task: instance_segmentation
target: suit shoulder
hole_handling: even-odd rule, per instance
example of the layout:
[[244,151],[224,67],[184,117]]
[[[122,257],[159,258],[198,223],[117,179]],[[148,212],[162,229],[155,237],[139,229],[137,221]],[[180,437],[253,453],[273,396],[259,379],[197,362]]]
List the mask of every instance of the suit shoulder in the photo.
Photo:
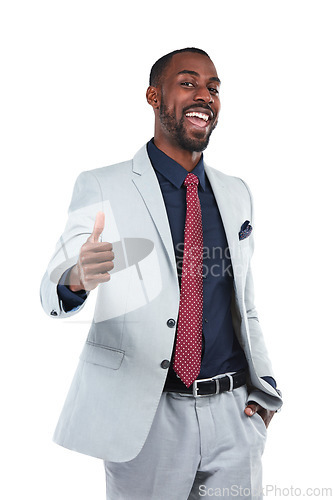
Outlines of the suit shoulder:
[[205,169],[210,181],[215,181],[219,182],[229,189],[238,192],[244,196],[245,195],[249,196],[252,199],[251,191],[250,191],[249,187],[245,181],[239,177],[226,174],[217,169],[206,165]]
[[119,176],[128,175],[132,170],[132,164],[133,160],[128,160],[121,162],[110,165],[89,170],[83,172],[79,175],[88,176],[92,176],[100,180],[104,179],[111,176]]
[[80,173],[75,182],[70,206],[72,210],[94,203],[96,203],[105,198],[105,187],[115,186],[122,182],[126,182],[130,177],[130,173],[132,169],[132,160],[130,160],[103,167],[84,171]]

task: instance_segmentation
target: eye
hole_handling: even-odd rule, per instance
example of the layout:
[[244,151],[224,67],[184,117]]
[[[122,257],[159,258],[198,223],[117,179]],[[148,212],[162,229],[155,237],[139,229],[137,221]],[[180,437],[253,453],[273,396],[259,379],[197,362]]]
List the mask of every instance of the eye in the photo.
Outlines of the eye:
[[209,88],[208,90],[212,93],[216,95],[220,94],[219,93],[219,90],[215,88]]
[[185,81],[187,82],[181,82],[181,85],[187,87],[192,87],[194,86],[193,83],[189,82]]

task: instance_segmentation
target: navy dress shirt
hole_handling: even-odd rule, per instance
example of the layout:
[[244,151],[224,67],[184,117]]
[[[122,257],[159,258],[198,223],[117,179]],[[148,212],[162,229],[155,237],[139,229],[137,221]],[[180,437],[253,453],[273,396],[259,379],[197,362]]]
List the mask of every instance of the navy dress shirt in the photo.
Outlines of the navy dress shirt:
[[[225,231],[211,186],[205,173],[202,154],[200,161],[192,171],[199,179],[198,193],[201,204],[204,248],[203,257],[203,315],[202,332],[203,336],[201,369],[198,378],[209,378],[224,373],[247,369],[247,360],[234,332],[231,313],[231,300],[233,289],[233,274]],[[184,231],[186,215],[186,189],[183,184],[188,172],[179,164],[156,147],[152,139],[147,145],[147,151],[159,183],[167,212],[175,253],[179,282],[181,286],[181,272],[184,243]],[[81,306],[87,296],[83,292],[75,293],[70,291],[66,283],[69,270],[63,274],[58,286],[57,291],[65,312]],[[166,387],[184,387],[183,383],[175,373],[171,365],[167,376]],[[274,387],[276,382],[270,377],[262,377]]]
[[[203,156],[191,172],[199,178],[199,185],[198,192],[202,214],[203,240],[203,322],[202,326],[203,338],[203,343],[201,369],[198,378],[207,378],[227,372],[236,371],[247,368],[247,362],[243,351],[235,335],[232,323],[231,308],[231,300],[233,288],[233,276],[227,241],[222,221],[210,183],[204,171]],[[184,244],[184,231],[186,215],[186,188],[183,184],[188,172],[182,166],[158,149],[152,139],[147,146],[148,154],[159,182],[167,213],[174,247],[179,281],[181,285],[181,272]],[[167,383],[184,385],[170,366]]]

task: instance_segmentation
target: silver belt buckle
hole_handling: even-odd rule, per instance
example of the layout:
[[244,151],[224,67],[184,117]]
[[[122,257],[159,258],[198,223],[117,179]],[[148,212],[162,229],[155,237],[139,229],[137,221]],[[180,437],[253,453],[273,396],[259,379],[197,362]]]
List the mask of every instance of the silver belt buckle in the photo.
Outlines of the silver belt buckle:
[[228,373],[226,373],[225,376],[229,378],[230,386],[228,392],[232,392],[234,387],[233,388],[234,382],[234,380],[232,375]]
[[[193,397],[197,398],[204,397],[210,397],[208,396],[219,394],[220,385],[219,378],[206,378],[208,379],[203,379],[195,380],[193,383],[192,391],[193,395]],[[205,394],[203,394],[199,395],[198,392],[199,389],[197,384],[201,382],[205,382],[208,381],[215,381],[216,385],[216,388],[215,393]]]

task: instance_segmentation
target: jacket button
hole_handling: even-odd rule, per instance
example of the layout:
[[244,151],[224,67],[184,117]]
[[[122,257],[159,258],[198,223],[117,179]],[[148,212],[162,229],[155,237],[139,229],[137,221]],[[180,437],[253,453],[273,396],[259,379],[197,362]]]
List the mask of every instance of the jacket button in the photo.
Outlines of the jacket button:
[[58,316],[58,313],[54,310],[52,310],[50,314],[52,316]]
[[170,367],[170,361],[165,359],[165,360],[162,361],[160,365],[163,369],[166,369]]
[[174,319],[168,319],[167,324],[167,325],[169,328],[173,328],[174,327],[176,323]]

